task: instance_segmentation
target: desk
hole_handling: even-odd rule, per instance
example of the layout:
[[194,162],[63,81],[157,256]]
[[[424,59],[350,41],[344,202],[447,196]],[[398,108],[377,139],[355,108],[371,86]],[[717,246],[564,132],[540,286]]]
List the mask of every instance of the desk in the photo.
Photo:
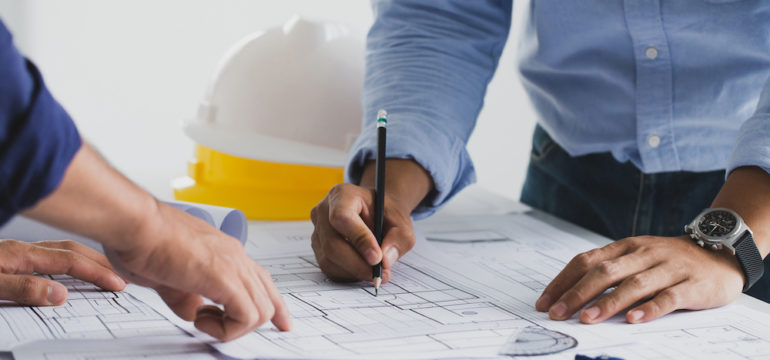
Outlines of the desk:
[[[606,245],[610,240],[584,229],[539,211],[530,209],[515,202],[487,192],[477,188],[472,187],[460,195],[434,217],[439,219],[443,216],[470,215],[487,215],[504,214],[512,212],[519,212],[543,221],[557,228],[587,240],[598,246]],[[770,313],[770,305],[742,294],[738,302],[763,312]],[[8,354],[0,354],[0,359],[8,359],[13,358]],[[419,221],[415,226],[420,227]]]

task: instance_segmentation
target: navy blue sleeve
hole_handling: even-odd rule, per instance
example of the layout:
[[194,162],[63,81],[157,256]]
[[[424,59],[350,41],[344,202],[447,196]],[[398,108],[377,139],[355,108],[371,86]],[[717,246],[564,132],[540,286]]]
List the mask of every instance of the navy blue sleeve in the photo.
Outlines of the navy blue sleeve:
[[38,201],[52,192],[59,184],[67,167],[82,144],[74,122],[47,89],[37,68],[20,54],[13,44],[11,34],[0,20],[0,226],[19,211],[32,206]]

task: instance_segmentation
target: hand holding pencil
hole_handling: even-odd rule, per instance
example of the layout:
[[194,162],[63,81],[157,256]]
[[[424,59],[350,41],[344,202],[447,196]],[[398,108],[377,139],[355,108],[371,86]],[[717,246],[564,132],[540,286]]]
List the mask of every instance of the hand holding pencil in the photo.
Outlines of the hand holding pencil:
[[[420,203],[433,187],[432,178],[415,160],[392,158],[385,160],[383,148],[382,172],[384,180],[380,182],[385,190],[379,192],[383,195],[381,216],[382,222],[380,228],[376,226],[376,214],[375,199],[377,178],[376,159],[366,162],[360,177],[360,185],[346,183],[334,186],[327,195],[310,213],[314,226],[311,243],[318,263],[322,271],[334,281],[376,281],[373,267],[381,263],[381,285],[389,281],[393,264],[414,246],[415,241],[411,213]],[[390,130],[398,129],[397,123],[393,123],[393,114],[390,114],[391,119],[385,119],[394,126]],[[381,229],[381,246],[375,234],[377,229]],[[377,140],[375,134],[368,133],[372,140]],[[374,128],[376,134],[380,132],[380,128]]]

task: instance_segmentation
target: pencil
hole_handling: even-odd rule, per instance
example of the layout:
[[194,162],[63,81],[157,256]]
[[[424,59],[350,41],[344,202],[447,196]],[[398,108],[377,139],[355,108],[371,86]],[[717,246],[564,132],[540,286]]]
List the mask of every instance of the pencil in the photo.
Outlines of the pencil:
[[[385,110],[379,110],[377,114],[377,154],[375,168],[375,190],[374,213],[374,235],[379,246],[382,247],[383,237],[384,209],[385,173],[386,135],[387,113]],[[382,260],[378,264],[373,266],[372,270],[375,292],[376,297],[382,280]]]

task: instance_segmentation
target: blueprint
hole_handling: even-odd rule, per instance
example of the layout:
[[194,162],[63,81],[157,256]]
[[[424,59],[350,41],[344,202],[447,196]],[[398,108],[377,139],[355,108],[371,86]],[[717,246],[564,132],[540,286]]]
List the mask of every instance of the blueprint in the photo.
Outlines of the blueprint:
[[375,296],[371,283],[340,284],[329,281],[321,272],[310,249],[309,238],[313,228],[307,223],[287,223],[279,225],[263,225],[249,231],[260,241],[246,242],[247,253],[270,271],[292,314],[293,326],[292,332],[279,332],[269,326],[230,343],[214,345],[218,349],[229,356],[244,358],[262,357],[273,358],[426,358],[484,356],[496,357],[502,345],[513,335],[526,329],[539,328],[537,323],[516,314],[511,307],[503,306],[456,279],[454,274],[441,259],[424,257],[419,249],[406,255],[393,270],[391,281],[380,288],[379,296]]
[[[62,306],[22,306],[12,303],[0,303],[0,351],[9,351],[18,345],[39,340],[66,339],[117,339],[141,336],[163,337],[168,336],[189,336],[185,331],[168,319],[170,313],[164,314],[155,308],[166,308],[155,293],[150,290],[133,285],[129,285],[128,291],[112,292],[102,290],[94,285],[66,276],[49,276],[65,285],[69,291],[68,300]],[[148,304],[154,300],[155,306]]]
[[[499,302],[513,307],[514,312],[551,330],[574,336],[579,342],[578,348],[540,358],[547,359],[571,359],[577,353],[595,356],[606,354],[629,359],[770,359],[770,315],[736,303],[717,309],[693,312],[681,311],[645,324],[627,324],[622,316],[616,316],[603,323],[594,325],[581,325],[574,319],[562,322],[549,321],[546,314],[535,312],[532,306],[548,282],[578,253],[597,246],[525,214],[510,214],[497,216],[482,216],[429,220],[420,224],[419,228],[427,241],[440,252],[453,258],[462,272],[473,272],[468,269],[462,270],[461,264],[469,264],[489,276],[487,280],[476,283],[478,290]],[[553,337],[550,344],[559,345],[559,337]]]
[[594,356],[606,354],[628,359],[770,359],[770,314],[737,303],[717,309],[694,312],[681,311],[650,323],[629,325],[619,316],[597,325],[583,325],[574,319],[560,322],[548,320],[547,314],[536,312],[532,307],[540,292],[574,255],[596,245],[519,212],[496,216],[444,216],[417,223],[418,245],[393,268],[392,280],[381,288],[378,296],[374,296],[371,282],[340,284],[328,280],[319,269],[309,245],[313,225],[308,222],[250,223],[246,253],[268,269],[291,311],[294,326],[291,332],[280,332],[268,324],[236,341],[213,344],[220,354],[210,352],[211,338],[196,331],[191,324],[176,317],[153,291],[130,284],[124,292],[113,293],[65,276],[52,277],[66,284],[71,294],[67,303],[59,307],[29,307],[0,303],[0,351],[13,349],[18,358],[69,360],[103,358],[126,359],[135,358],[210,359],[218,356],[242,358],[385,359],[491,358],[510,359],[571,359],[578,353]]
[[533,305],[542,290],[575,254],[593,248],[594,244],[521,213],[491,217],[443,217],[438,220],[418,223],[418,245],[394,267],[391,282],[382,286],[379,296],[375,297],[370,283],[341,284],[328,281],[318,268],[309,246],[312,224],[306,223],[257,224],[250,228],[250,240],[246,245],[247,253],[271,272],[292,313],[294,324],[292,332],[279,332],[269,325],[238,340],[214,346],[226,355],[241,358],[353,358],[412,359],[485,357],[518,358],[573,359],[576,354],[607,354],[628,358],[653,359],[665,358],[688,359],[757,359],[770,357],[770,315],[736,304],[708,311],[676,313],[647,324],[629,325],[619,316],[598,325],[583,325],[574,320],[557,322],[534,310]]
[[122,360],[156,359],[161,360],[211,360],[222,359],[222,356],[198,339],[188,337],[164,336],[162,337],[140,337],[104,340],[51,340],[29,343],[15,348],[12,353],[15,359],[34,360],[90,360],[99,359]]

